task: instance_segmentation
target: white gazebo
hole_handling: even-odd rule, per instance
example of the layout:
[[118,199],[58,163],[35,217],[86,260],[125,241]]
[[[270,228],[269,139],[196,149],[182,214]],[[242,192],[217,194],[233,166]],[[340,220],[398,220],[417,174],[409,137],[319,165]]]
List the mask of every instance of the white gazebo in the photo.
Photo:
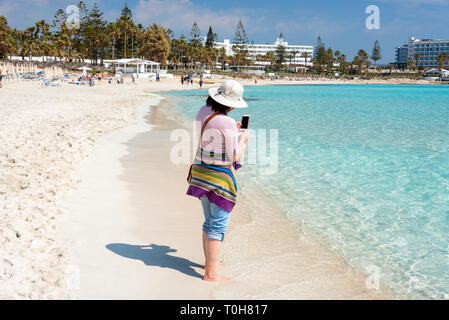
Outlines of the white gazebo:
[[109,62],[116,66],[116,71],[120,71],[124,74],[135,74],[139,78],[147,78],[153,76],[158,73],[160,73],[160,63],[155,62],[138,58],[129,58],[127,59],[109,60]]

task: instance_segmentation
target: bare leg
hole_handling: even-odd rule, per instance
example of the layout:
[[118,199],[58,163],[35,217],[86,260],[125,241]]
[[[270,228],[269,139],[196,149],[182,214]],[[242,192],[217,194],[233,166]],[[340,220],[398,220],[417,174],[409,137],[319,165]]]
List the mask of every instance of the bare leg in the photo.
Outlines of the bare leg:
[[207,233],[203,232],[202,231],[202,236],[203,250],[205,259],[207,258],[206,255],[206,245],[207,237]]
[[218,281],[229,280],[229,278],[221,277],[216,273],[218,256],[221,248],[221,241],[216,240],[207,238],[206,237],[205,248],[206,255],[205,272],[203,280],[208,281]]
[[[207,237],[207,233],[203,232],[202,233],[202,237],[203,249],[205,260],[207,259],[206,250],[206,243],[208,238]],[[222,267],[223,265],[217,262],[217,267]]]

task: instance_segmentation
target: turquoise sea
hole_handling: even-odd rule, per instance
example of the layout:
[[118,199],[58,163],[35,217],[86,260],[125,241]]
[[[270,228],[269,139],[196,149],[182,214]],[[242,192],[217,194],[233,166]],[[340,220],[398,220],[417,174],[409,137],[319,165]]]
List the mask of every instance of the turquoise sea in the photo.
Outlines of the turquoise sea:
[[[244,166],[242,170],[246,180],[269,191],[289,219],[297,221],[306,233],[316,235],[350,263],[361,270],[372,270],[373,266],[379,269],[381,284],[405,298],[436,299],[449,299],[449,86],[403,85],[305,85],[301,86],[246,86],[245,97],[249,104],[249,109],[232,111],[230,115],[239,121],[243,113],[251,114],[251,129],[278,129],[279,149],[278,171],[272,175],[259,175],[258,164]],[[207,90],[170,92],[175,99],[177,111],[192,120],[207,97]]]

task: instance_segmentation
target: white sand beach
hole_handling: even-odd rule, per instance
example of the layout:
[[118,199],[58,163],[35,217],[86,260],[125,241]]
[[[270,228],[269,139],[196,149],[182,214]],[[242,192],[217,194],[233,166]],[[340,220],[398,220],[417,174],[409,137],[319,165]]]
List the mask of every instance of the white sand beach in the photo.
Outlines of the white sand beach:
[[1,90],[0,147],[0,226],[0,298],[35,299],[287,299],[366,299],[392,298],[387,292],[366,289],[365,276],[356,272],[324,245],[302,235],[297,226],[285,218],[275,205],[266,201],[259,207],[250,207],[245,199],[260,197],[253,189],[243,186],[238,205],[231,215],[230,231],[226,237],[221,257],[223,274],[233,277],[231,281],[220,283],[208,283],[201,280],[203,260],[201,241],[202,212],[199,200],[185,196],[187,165],[172,165],[169,159],[169,133],[179,125],[167,102],[153,92],[193,88],[189,86],[182,87],[177,79],[122,85],[101,84],[91,88],[66,85],[55,88],[40,88],[26,84],[18,84]]

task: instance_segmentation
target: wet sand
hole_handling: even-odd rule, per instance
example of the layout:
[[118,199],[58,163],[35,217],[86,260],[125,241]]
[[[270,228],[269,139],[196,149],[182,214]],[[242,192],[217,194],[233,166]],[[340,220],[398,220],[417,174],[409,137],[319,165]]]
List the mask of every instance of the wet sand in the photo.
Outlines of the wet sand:
[[62,227],[72,244],[70,259],[71,266],[80,273],[79,287],[73,288],[71,292],[75,298],[90,299],[300,299],[386,299],[392,297],[384,291],[368,290],[365,283],[367,277],[358,273],[324,245],[303,235],[296,224],[288,220],[270,198],[247,184],[241,177],[239,203],[231,214],[231,221],[220,258],[222,265],[221,274],[232,277],[231,281],[220,283],[209,283],[201,280],[204,260],[201,242],[202,209],[199,200],[185,195],[188,165],[174,165],[169,161],[170,148],[175,143],[169,141],[171,130],[187,126],[171,110],[170,102],[164,101],[148,109],[143,108],[136,114],[146,121],[105,137],[98,144],[91,159],[82,168],[83,184],[67,201]]

